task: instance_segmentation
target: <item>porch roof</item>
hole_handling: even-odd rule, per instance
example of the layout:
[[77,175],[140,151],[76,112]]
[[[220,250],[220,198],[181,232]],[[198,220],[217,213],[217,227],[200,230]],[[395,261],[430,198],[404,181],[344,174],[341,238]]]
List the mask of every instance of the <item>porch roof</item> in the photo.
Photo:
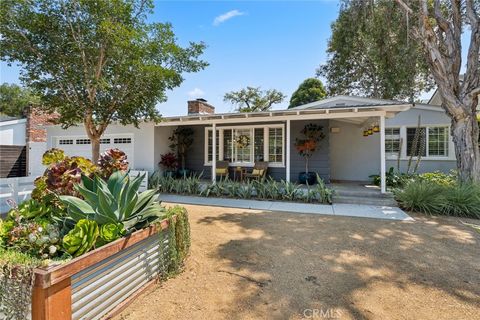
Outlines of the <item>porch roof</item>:
[[183,116],[165,117],[162,122],[158,123],[157,126],[199,125],[238,123],[247,122],[269,122],[293,120],[335,119],[340,121],[343,119],[346,121],[359,124],[363,123],[372,117],[384,116],[390,118],[400,112],[408,110],[414,106],[413,104],[400,102],[394,103],[374,103],[332,107],[328,106],[323,107],[319,105],[314,108],[309,107],[305,108],[299,108],[261,112],[239,113],[201,114]]

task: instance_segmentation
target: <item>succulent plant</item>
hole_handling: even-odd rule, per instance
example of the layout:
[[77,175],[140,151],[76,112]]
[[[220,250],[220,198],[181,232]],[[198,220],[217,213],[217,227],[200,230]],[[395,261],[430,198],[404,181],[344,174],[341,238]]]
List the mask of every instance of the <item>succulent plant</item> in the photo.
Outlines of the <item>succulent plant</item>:
[[138,191],[144,175],[139,176],[131,180],[128,176],[128,172],[115,171],[106,182],[101,178],[96,176],[92,179],[86,176],[82,176],[82,183],[75,186],[75,190],[85,199],[71,196],[59,196],[60,200],[67,206],[68,214],[69,218],[78,221],[81,219],[89,219],[94,220],[100,225],[111,223],[121,223],[127,232],[144,227],[150,223],[163,217],[165,211],[158,201],[158,194],[157,190],[148,190],[139,194]]
[[68,253],[74,257],[79,256],[89,251],[94,245],[99,235],[99,229],[98,225],[95,221],[86,219],[81,219],[76,223],[75,227],[66,234],[63,238],[63,249]]
[[106,224],[105,224],[100,227],[99,238],[100,239],[105,243],[111,242],[118,239],[124,235],[125,231],[123,227],[123,224],[119,223],[108,223]]
[[45,204],[38,201],[34,199],[30,199],[19,204],[17,208],[10,210],[9,215],[11,215],[13,211],[17,211],[19,214],[27,219],[33,219],[52,214],[53,211],[51,207],[46,206]]
[[99,156],[98,165],[100,167],[101,175],[104,179],[108,179],[114,172],[119,171],[128,171],[128,166],[127,155],[122,151],[116,148],[112,148],[107,150]]
[[44,153],[42,157],[42,164],[48,166],[54,163],[56,163],[64,160],[66,157],[63,150],[56,148],[51,148]]

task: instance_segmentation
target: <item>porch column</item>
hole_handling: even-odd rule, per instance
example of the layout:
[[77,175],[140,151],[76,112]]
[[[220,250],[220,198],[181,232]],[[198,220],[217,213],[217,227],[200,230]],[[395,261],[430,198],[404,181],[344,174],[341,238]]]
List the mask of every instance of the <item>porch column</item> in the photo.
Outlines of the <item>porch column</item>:
[[289,118],[286,122],[286,147],[285,145],[286,151],[286,157],[285,161],[286,169],[286,181],[289,182],[290,182],[290,124],[291,120]]
[[386,193],[386,169],[385,148],[385,116],[383,115],[381,116],[380,117],[380,143],[381,161],[380,165],[381,165],[380,171],[381,181],[381,193]]
[[216,125],[217,124],[213,123],[212,128],[212,171],[212,182],[215,183],[216,179],[216,161],[217,157],[216,152],[217,154],[216,145]]

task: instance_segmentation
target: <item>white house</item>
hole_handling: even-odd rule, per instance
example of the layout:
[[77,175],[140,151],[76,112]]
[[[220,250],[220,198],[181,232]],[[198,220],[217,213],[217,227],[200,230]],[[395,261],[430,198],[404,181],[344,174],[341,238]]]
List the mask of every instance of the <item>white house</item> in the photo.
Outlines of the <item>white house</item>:
[[[215,159],[229,161],[231,166],[253,167],[255,161],[269,161],[268,174],[276,179],[295,180],[304,167],[304,160],[297,152],[293,144],[303,127],[309,123],[316,123],[324,127],[325,138],[321,143],[319,149],[310,161],[310,170],[318,173],[325,181],[369,181],[369,175],[382,173],[383,177],[390,166],[397,167],[398,160],[403,171],[406,167],[412,151],[412,144],[420,115],[421,131],[425,145],[421,152],[420,172],[439,170],[448,171],[455,168],[456,163],[450,131],[450,120],[440,106],[428,104],[413,104],[397,101],[347,96],[337,96],[290,109],[252,113],[236,113],[214,114],[214,107],[201,98],[188,102],[188,115],[166,118],[158,124],[152,122],[142,123],[138,129],[132,126],[110,125],[101,141],[101,150],[116,147],[127,153],[132,168],[152,172],[158,169],[161,154],[168,152],[168,138],[174,129],[180,126],[188,126],[194,130],[194,143],[187,156],[186,167],[197,172],[204,172],[205,178],[215,171]],[[61,148],[68,154],[89,157],[91,153],[91,146],[82,126],[74,127],[64,130],[57,126],[49,126],[47,130],[47,147]],[[239,150],[233,142],[237,135],[247,135],[250,139],[250,147]],[[365,137],[364,131],[373,126],[379,127],[379,132]]]

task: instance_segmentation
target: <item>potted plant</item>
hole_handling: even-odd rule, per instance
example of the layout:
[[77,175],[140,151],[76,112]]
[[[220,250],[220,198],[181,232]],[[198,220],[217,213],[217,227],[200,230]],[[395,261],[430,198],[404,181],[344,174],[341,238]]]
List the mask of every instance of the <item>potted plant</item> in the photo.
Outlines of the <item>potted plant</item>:
[[194,132],[192,128],[186,127],[178,127],[173,131],[172,136],[169,137],[170,142],[170,148],[172,151],[176,151],[178,155],[181,160],[181,166],[179,170],[179,174],[182,178],[189,174],[189,170],[185,168],[185,163],[186,155],[193,143],[193,138]]
[[296,138],[295,145],[298,152],[301,156],[305,158],[305,172],[300,172],[298,179],[300,183],[305,184],[313,185],[316,181],[316,172],[309,172],[309,160],[317,150],[319,143],[325,136],[323,132],[323,127],[317,124],[312,123],[308,124],[301,130],[302,138]]
[[168,153],[161,155],[161,160],[159,163],[165,170],[164,175],[170,177],[175,177],[177,168],[178,168],[178,160],[176,155],[172,152],[168,152]]

